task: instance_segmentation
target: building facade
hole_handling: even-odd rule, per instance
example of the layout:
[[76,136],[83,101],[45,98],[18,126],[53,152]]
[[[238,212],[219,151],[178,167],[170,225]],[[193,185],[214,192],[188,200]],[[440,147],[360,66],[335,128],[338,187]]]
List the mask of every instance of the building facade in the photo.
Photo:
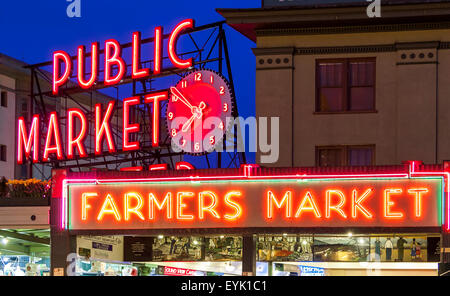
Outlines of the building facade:
[[410,1],[403,3],[396,1],[381,1],[381,18],[369,18],[366,12],[368,4],[364,1],[320,1],[298,2],[264,1],[261,9],[218,10],[227,20],[228,24],[255,42],[256,46],[253,51],[256,59],[256,116],[280,117],[280,159],[272,166],[338,166],[399,164],[407,159],[418,159],[430,164],[438,164],[450,158],[450,141],[447,135],[450,119],[447,113],[449,92],[450,28],[445,16],[449,13],[450,5],[449,1]]

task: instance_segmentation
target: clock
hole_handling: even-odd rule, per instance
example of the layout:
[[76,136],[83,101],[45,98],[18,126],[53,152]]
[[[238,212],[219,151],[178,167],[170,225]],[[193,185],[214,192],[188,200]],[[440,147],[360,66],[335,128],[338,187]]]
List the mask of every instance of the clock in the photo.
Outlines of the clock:
[[220,74],[212,70],[202,69],[187,73],[176,85],[170,88],[170,95],[166,113],[166,120],[169,134],[172,139],[172,147],[190,154],[197,155],[210,152],[221,143],[227,130],[227,118],[232,117],[233,101],[233,94],[227,80]]

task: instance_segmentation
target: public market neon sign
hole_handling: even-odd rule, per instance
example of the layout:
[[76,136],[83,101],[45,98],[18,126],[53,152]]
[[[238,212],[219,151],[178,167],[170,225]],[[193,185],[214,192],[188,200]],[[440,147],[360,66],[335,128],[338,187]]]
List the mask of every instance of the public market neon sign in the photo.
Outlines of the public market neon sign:
[[[31,159],[34,164],[40,161],[47,162],[52,157],[59,160],[88,157],[88,153],[84,144],[89,127],[86,114],[80,109],[76,108],[67,109],[66,118],[67,128],[65,141],[63,141],[58,115],[55,111],[49,114],[44,148],[40,148],[40,127],[41,119],[38,113],[32,116],[30,124],[27,128],[25,117],[19,117],[17,128],[17,163],[21,164],[27,159]],[[122,55],[122,48],[117,40],[109,39],[104,42],[104,58],[100,60],[99,42],[92,42],[91,47],[91,53],[88,55],[84,46],[78,46],[76,62],[77,82],[80,88],[88,89],[97,83],[103,82],[104,85],[111,86],[120,83],[127,73],[127,67]],[[162,72],[163,27],[156,27],[154,31],[153,46],[153,63],[152,68],[141,68],[141,32],[134,32],[132,36],[131,79],[142,79]],[[115,108],[115,101],[111,100],[106,106],[95,104],[95,156],[103,153],[102,147],[105,142],[109,153],[117,152],[117,145],[114,141],[110,124]],[[140,149],[140,143],[136,141],[131,141],[129,137],[140,131],[140,123],[130,122],[130,111],[134,106],[142,103],[139,96],[123,99],[122,124],[122,151],[132,151]],[[54,95],[60,94],[61,87],[68,83],[73,69],[72,59],[67,52],[60,50],[53,53],[53,74],[52,91]],[[169,58],[174,67],[185,70],[193,65],[193,58],[183,59],[178,56],[176,49],[177,42],[180,34],[194,28],[194,21],[190,18],[181,22],[173,29],[168,38],[167,49]],[[143,103],[152,107],[152,146],[157,148],[160,144],[160,103],[169,98],[169,94],[166,90],[147,94],[143,97]],[[103,81],[100,81],[99,75],[101,61],[104,69]],[[90,67],[86,65],[86,59],[89,55],[91,60]],[[77,124],[81,127],[76,134],[75,130]],[[90,73],[88,78],[86,73],[87,69]],[[39,151],[44,151],[40,156]]]
[[440,210],[443,197],[441,178],[368,179],[352,180],[339,179],[331,180],[318,179],[304,181],[284,179],[280,180],[267,178],[256,180],[239,180],[175,181],[161,182],[137,180],[118,180],[86,180],[82,182],[74,180],[66,180],[62,227],[72,229],[127,229],[190,228],[265,227],[347,227],[411,227],[419,225],[425,227],[439,227],[442,223]]

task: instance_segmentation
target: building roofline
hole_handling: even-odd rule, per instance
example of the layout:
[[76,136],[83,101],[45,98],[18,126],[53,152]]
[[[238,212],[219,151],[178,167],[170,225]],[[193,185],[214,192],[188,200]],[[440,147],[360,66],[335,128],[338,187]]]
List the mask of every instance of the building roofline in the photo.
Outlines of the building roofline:
[[369,18],[366,13],[367,2],[361,3],[305,6],[285,7],[256,8],[236,9],[223,9],[219,8],[215,10],[224,17],[229,25],[248,38],[256,42],[257,31],[266,29],[281,28],[294,28],[323,27],[367,25],[394,24],[409,22],[414,23],[418,23],[426,21],[432,21],[436,22],[444,20],[450,21],[450,0],[388,0],[382,2],[382,18]]

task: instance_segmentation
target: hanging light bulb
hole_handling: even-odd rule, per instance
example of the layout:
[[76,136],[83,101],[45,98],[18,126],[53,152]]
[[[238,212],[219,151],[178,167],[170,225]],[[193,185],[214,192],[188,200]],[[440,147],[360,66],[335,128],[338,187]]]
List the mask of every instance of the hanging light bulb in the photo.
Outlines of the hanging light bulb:
[[7,238],[3,238],[2,241],[2,242],[5,246],[9,241]]

